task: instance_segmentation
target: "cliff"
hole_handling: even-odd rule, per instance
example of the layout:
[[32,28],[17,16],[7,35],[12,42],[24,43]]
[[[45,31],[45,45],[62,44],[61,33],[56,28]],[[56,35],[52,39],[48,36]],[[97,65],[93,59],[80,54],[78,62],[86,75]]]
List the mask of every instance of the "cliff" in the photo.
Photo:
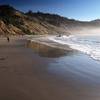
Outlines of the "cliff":
[[98,31],[96,32],[99,32],[100,31],[99,26],[100,28],[100,21],[99,19],[97,20],[92,21],[88,22],[76,21],[78,20],[70,19],[66,18],[56,14],[43,13],[41,12],[34,13],[31,11],[30,11],[26,13],[19,11],[12,7],[8,5],[1,5],[0,8],[0,35],[8,35],[6,34],[13,35],[30,34],[37,34],[35,35],[42,34],[64,34],[81,33],[90,32],[90,33]]

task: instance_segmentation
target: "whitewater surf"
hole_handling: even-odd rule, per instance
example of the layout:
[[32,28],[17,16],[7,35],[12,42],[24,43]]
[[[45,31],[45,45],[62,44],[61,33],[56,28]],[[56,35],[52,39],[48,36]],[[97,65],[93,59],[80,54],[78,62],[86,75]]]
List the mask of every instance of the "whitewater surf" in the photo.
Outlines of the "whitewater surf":
[[98,60],[100,61],[100,35],[72,35],[68,36],[64,35],[59,37],[55,36],[49,37],[49,40],[51,40],[58,43],[66,45],[68,45],[73,49],[80,51],[88,55],[93,58],[93,59]]

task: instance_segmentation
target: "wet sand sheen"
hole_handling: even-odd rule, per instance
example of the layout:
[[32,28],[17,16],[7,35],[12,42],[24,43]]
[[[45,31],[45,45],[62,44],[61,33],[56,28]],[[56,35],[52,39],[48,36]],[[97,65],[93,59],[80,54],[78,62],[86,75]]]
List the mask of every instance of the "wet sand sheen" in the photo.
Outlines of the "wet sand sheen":
[[[43,42],[40,43],[28,41],[27,43],[27,47],[32,48],[34,52],[38,54],[43,57],[52,58],[57,58],[62,56],[66,56],[71,54],[72,55],[75,51],[69,48],[70,49],[63,50],[65,49],[60,49],[56,47],[47,46],[47,45],[41,43]],[[49,43],[48,42],[48,44],[49,44]],[[60,44],[59,45],[60,47]]]
[[[37,54],[40,53],[45,53],[45,52],[39,52],[42,50],[40,49],[45,50],[45,46],[38,45],[34,44],[32,44],[36,46],[31,47],[34,49],[28,48],[26,46],[26,41],[21,39],[12,39],[10,43],[6,43],[5,41],[0,40],[3,43],[0,43],[0,81],[0,99],[3,100],[99,100],[100,98],[100,89],[99,85],[100,81],[100,67],[99,69],[100,63],[93,60],[87,56],[79,53],[79,54],[71,52],[70,51],[68,56],[68,51],[58,50],[51,49],[46,47],[46,52],[47,54],[41,55]],[[50,53],[53,52],[54,54],[54,50],[56,52],[58,51],[54,57],[50,56],[49,52]]]

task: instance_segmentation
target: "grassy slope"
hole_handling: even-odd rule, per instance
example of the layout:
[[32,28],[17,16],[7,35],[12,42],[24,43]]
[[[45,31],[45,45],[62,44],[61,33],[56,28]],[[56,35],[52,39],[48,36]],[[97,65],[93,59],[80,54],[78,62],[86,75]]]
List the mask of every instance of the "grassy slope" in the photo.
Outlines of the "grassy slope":
[[82,33],[84,30],[84,32],[88,30],[92,30],[96,31],[97,29],[99,32],[100,21],[95,20],[97,21],[87,22],[83,22],[70,19],[65,18],[58,15],[52,14],[46,14],[38,12],[37,13],[33,13],[30,11],[27,13],[26,14],[17,10],[12,7],[7,5],[2,5],[4,6],[0,6],[0,34],[56,34],[60,33],[65,34],[69,34],[74,32],[75,34],[75,32]]

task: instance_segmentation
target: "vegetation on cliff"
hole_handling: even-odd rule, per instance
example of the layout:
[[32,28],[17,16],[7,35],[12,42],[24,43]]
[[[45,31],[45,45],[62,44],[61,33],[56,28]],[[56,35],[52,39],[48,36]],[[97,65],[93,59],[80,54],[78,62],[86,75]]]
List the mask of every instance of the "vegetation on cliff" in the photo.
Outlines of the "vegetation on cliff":
[[73,19],[69,19],[58,15],[56,14],[43,13],[41,12],[33,13],[31,10],[26,13],[24,13],[20,11],[19,11],[12,7],[8,5],[1,5],[0,8],[0,34],[3,35],[9,34],[14,35],[19,34],[17,35],[24,34],[37,34],[35,35],[40,34],[60,34],[58,33],[65,34],[69,34],[73,32],[73,31],[76,32],[81,32],[83,30],[91,28],[91,29],[95,28],[99,28],[100,24],[100,21],[97,20],[89,22],[85,22],[77,21]]

